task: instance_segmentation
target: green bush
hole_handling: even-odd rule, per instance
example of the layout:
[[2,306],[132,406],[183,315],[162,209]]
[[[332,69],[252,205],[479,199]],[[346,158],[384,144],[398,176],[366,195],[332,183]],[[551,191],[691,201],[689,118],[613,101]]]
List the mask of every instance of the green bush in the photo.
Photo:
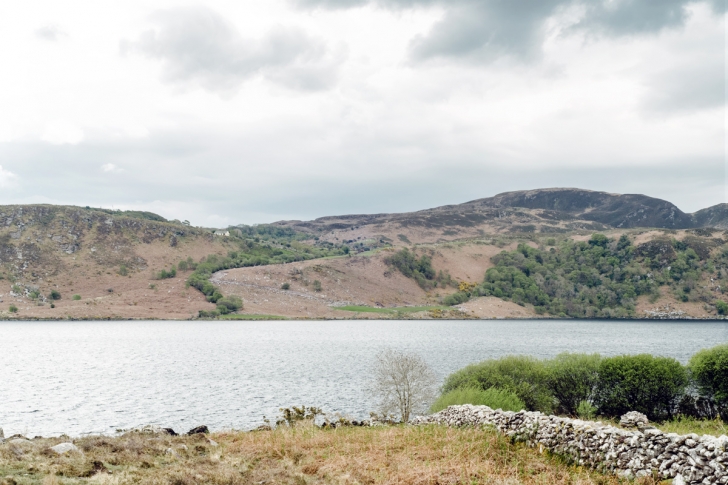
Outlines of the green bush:
[[599,380],[599,368],[601,357],[597,354],[581,354],[563,353],[550,360],[546,361],[547,379],[549,388],[557,402],[557,412],[574,416],[579,414],[578,409],[581,402],[586,401],[587,403],[592,401],[594,392]]
[[76,301],[81,300],[81,296],[78,294],[74,294],[72,297],[72,299]]
[[728,314],[728,303],[725,302],[721,300],[717,300],[715,304],[716,309],[719,315],[724,315]]
[[610,417],[616,417],[633,410],[643,413],[651,420],[657,421],[672,418],[688,384],[687,370],[675,359],[666,357],[655,357],[648,354],[617,356],[603,359],[599,367],[599,382],[593,398],[600,414]]
[[9,311],[12,313],[16,313],[18,311],[18,307],[13,304],[12,303],[9,307]]
[[702,350],[693,356],[690,361],[688,366],[701,394],[713,402],[721,416],[722,420],[728,420],[728,344],[724,344],[708,349]]
[[168,279],[175,278],[177,273],[177,269],[173,266],[170,270],[162,270],[158,273],[155,276],[156,279]]
[[290,288],[290,283],[286,282],[282,284],[281,289],[284,290],[289,290]]
[[217,299],[217,311],[221,314],[226,314],[231,313],[237,311],[243,307],[243,303],[241,298],[237,296],[232,295],[224,297]]
[[121,265],[119,269],[118,274],[121,276],[127,276],[128,274],[128,270],[126,266],[125,265]]
[[318,280],[314,280],[313,283],[313,287],[314,291],[319,292],[323,291],[322,290],[322,286],[320,281]]
[[476,405],[485,405],[495,409],[501,409],[505,411],[519,411],[525,409],[525,405],[521,399],[516,395],[510,391],[491,388],[485,390],[472,387],[453,389],[452,390],[440,396],[430,408],[430,412],[434,413],[453,405],[471,404]]
[[60,292],[54,289],[49,293],[49,299],[54,300],[59,300],[61,299],[61,295]]
[[578,405],[576,410],[576,414],[580,419],[587,420],[593,420],[596,415],[597,408],[588,401],[583,399]]
[[527,409],[540,411],[546,413],[551,413],[554,408],[554,398],[548,387],[548,374],[544,362],[527,356],[508,356],[498,359],[493,359],[470,365],[452,374],[447,378],[443,387],[443,394],[458,388],[475,388],[486,390],[493,387],[498,389],[512,392],[525,403]]

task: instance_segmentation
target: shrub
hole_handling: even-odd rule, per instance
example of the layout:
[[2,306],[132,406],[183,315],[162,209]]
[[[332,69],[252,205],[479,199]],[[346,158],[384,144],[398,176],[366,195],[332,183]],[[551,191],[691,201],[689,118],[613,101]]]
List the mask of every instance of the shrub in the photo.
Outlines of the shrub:
[[168,279],[176,277],[177,270],[174,266],[169,270],[162,270],[158,273],[156,274],[155,278],[158,279]]
[[470,365],[450,375],[443,386],[443,392],[446,393],[455,389],[473,387],[486,390],[492,387],[512,392],[524,402],[528,410],[535,410],[550,414],[554,407],[554,398],[548,387],[548,376],[544,362],[527,356],[507,356],[499,359],[493,359]]
[[688,384],[687,370],[676,359],[665,357],[655,357],[648,354],[628,355],[604,358],[599,367],[599,380],[593,401],[602,415],[616,417],[633,410],[643,413],[651,420],[657,421],[673,417]]
[[125,265],[121,265],[119,269],[118,274],[121,276],[127,276],[128,274],[128,270],[126,266]]
[[177,267],[179,271],[187,271],[189,267],[187,261],[183,260],[178,263]]
[[724,344],[709,349],[705,349],[700,351],[692,357],[689,363],[689,368],[701,394],[713,401],[723,420],[728,420],[728,344]]
[[525,405],[522,400],[512,392],[505,390],[497,389],[493,387],[486,390],[472,387],[465,387],[452,390],[440,396],[430,408],[430,412],[434,413],[453,405],[471,404],[476,405],[485,405],[495,409],[501,409],[505,411],[519,411],[525,409]]
[[208,311],[203,310],[199,310],[198,317],[201,318],[216,318],[220,316],[220,312],[216,310]]
[[557,401],[557,412],[574,416],[578,414],[578,407],[583,401],[592,402],[594,391],[597,385],[599,376],[599,365],[602,358],[597,354],[580,354],[562,353],[553,359],[546,362],[548,386]]
[[578,405],[576,410],[576,414],[580,419],[587,420],[593,420],[596,415],[597,408],[588,401],[583,399]]
[[237,296],[231,295],[217,299],[217,311],[221,314],[226,314],[234,312],[242,308],[243,304],[242,299]]
[[322,291],[322,289],[321,282],[318,280],[314,280],[313,283],[313,287],[314,291],[318,292]]
[[285,290],[289,290],[290,288],[290,284],[287,282],[286,282],[282,284],[281,289]]
[[728,303],[725,302],[721,300],[717,300],[715,304],[716,309],[719,315],[724,315],[728,314]]
[[78,294],[74,294],[72,297],[72,299],[76,301],[81,300],[81,296]]
[[59,300],[61,299],[61,295],[60,292],[54,289],[55,290],[51,290],[51,291],[48,298],[52,300]]
[[18,311],[18,307],[13,304],[12,303],[9,307],[9,311],[12,313],[16,313]]

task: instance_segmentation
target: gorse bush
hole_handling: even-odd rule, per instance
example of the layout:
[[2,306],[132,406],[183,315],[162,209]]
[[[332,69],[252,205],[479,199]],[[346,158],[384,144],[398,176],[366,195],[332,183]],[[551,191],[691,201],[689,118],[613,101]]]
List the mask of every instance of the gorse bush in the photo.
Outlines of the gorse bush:
[[693,356],[690,361],[688,366],[701,395],[708,399],[715,407],[723,420],[728,421],[728,344],[724,344],[708,349],[702,350]]
[[72,297],[73,300],[76,301],[81,300],[81,296],[78,294],[74,294]]
[[14,313],[18,312],[18,307],[13,304],[12,303],[9,307],[9,311],[10,313]]
[[594,397],[594,403],[601,414],[608,416],[619,416],[629,411],[639,411],[652,420],[659,420],[672,418],[676,414],[679,403],[686,390],[688,383],[688,375],[686,369],[676,359],[665,357],[657,357],[647,354],[627,355],[605,358],[601,362],[599,368],[599,381]]
[[472,404],[475,405],[485,405],[495,409],[501,409],[505,411],[519,411],[525,409],[526,407],[522,400],[516,395],[509,391],[493,387],[486,390],[472,387],[454,389],[440,396],[430,408],[431,413],[438,412],[452,405]]
[[54,289],[49,293],[49,294],[48,298],[51,300],[60,300],[61,298],[61,293],[58,291]]

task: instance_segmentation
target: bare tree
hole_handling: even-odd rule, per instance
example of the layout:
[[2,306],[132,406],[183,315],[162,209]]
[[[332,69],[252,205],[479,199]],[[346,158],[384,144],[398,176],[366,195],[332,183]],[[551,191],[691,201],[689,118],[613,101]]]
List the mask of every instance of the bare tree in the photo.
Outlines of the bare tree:
[[380,399],[380,411],[386,415],[398,412],[401,422],[408,422],[412,414],[427,409],[435,395],[436,383],[436,375],[424,360],[417,354],[399,351],[391,349],[387,349],[377,354],[373,380],[373,389]]

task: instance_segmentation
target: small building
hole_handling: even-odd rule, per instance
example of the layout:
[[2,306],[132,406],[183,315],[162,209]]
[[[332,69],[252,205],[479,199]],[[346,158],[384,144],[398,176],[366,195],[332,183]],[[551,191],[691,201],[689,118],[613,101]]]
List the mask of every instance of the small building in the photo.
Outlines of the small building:
[[214,236],[228,237],[230,236],[230,232],[226,230],[225,231],[221,230],[217,230],[214,232]]

